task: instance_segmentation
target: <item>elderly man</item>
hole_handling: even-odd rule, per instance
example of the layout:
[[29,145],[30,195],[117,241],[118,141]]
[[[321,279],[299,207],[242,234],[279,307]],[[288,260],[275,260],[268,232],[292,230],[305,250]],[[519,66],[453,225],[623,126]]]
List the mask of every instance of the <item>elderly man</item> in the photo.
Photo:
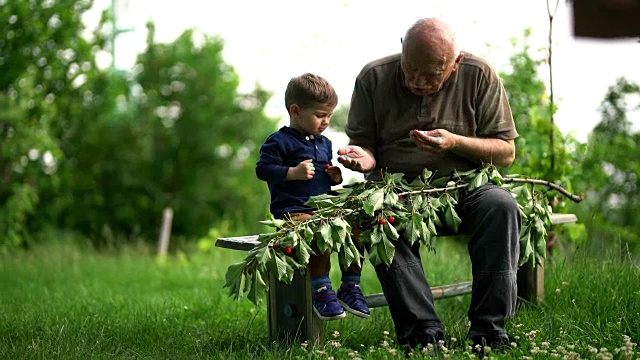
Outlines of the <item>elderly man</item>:
[[[407,32],[402,43],[402,52],[368,63],[356,78],[346,132],[350,139],[349,145],[339,150],[339,161],[347,168],[365,173],[367,180],[380,180],[383,172],[402,173],[410,180],[421,174],[424,168],[434,171],[438,177],[451,175],[455,170],[466,171],[488,162],[500,167],[509,167],[515,157],[514,139],[518,136],[503,85],[492,67],[484,60],[471,54],[458,51],[454,34],[448,25],[439,19],[428,18],[417,21]],[[492,185],[486,185],[462,197],[456,209],[462,220],[460,231],[469,234],[468,252],[471,259],[473,279],[471,303],[468,314],[471,324],[467,337],[476,344],[499,347],[510,343],[504,327],[506,319],[514,313],[517,293],[516,275],[519,252],[520,215],[516,201],[505,189]],[[391,267],[380,266],[376,270],[390,309],[399,343],[413,347],[435,344],[444,337],[443,326],[434,308],[433,298],[423,270],[418,246],[411,247],[400,237]]]

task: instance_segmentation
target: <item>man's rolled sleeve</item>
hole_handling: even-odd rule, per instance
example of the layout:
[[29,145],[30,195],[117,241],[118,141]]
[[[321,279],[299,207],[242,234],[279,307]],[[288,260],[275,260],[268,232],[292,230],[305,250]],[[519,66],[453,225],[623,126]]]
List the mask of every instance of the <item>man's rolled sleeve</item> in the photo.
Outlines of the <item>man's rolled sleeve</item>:
[[518,136],[506,92],[502,83],[498,77],[494,76],[486,79],[477,96],[477,100],[479,105],[476,117],[477,127],[477,135],[480,137],[508,140],[517,138]]

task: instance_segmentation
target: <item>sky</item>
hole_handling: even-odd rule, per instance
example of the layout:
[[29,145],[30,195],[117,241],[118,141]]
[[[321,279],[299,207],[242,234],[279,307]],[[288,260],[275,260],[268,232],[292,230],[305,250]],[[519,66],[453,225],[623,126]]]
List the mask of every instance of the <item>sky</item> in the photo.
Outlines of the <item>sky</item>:
[[[534,59],[545,58],[548,46],[549,22],[546,2],[539,0],[460,0],[456,1],[432,0],[397,0],[393,1],[371,0],[340,1],[274,0],[270,1],[248,0],[185,0],[177,1],[157,0],[152,3],[140,0],[115,0],[117,4],[118,27],[133,30],[120,34],[116,42],[116,67],[124,69],[132,68],[137,52],[145,51],[146,23],[150,19],[156,24],[156,41],[170,42],[190,27],[200,34],[219,35],[225,42],[223,55],[226,61],[234,67],[241,79],[240,92],[251,92],[256,83],[273,92],[273,97],[267,105],[267,114],[282,119],[283,124],[288,123],[284,106],[284,91],[290,78],[310,71],[329,80],[336,89],[341,103],[349,104],[355,78],[362,67],[369,61],[400,51],[400,40],[407,28],[420,18],[436,16],[446,20],[456,31],[460,49],[487,58],[498,71],[505,70],[513,49],[510,39],[521,38],[525,29],[532,29],[530,43]],[[562,132],[585,142],[589,132],[600,120],[598,109],[609,86],[621,76],[640,84],[640,43],[634,38],[611,40],[576,38],[572,32],[572,15],[569,1],[560,0],[553,22],[552,62],[554,99],[558,107],[555,120]],[[94,10],[87,15],[87,22],[97,22],[99,11],[110,6],[111,0],[95,0]],[[640,124],[640,110],[629,115],[634,122]],[[548,81],[548,67],[543,67],[541,77]],[[552,12],[556,3],[549,0]]]

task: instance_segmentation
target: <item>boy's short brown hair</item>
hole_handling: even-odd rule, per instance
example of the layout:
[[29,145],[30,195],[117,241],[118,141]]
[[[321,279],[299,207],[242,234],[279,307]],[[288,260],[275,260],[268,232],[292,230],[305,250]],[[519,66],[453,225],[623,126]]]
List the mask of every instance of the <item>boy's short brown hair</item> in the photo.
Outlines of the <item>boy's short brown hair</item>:
[[285,93],[285,105],[288,113],[292,104],[296,104],[302,108],[307,108],[319,103],[330,106],[336,106],[338,102],[338,97],[332,85],[325,79],[319,76],[310,73],[306,73],[300,76],[292,78],[288,84]]

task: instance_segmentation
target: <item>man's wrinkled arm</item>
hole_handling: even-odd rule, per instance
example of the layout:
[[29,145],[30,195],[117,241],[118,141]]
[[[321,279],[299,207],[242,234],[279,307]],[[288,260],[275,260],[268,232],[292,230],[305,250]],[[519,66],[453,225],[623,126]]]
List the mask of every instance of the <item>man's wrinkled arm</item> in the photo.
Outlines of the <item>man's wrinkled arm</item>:
[[468,137],[456,135],[455,145],[451,150],[455,153],[472,161],[478,164],[486,163],[490,163],[498,167],[508,168],[515,159],[515,144],[513,139],[506,140],[494,138],[488,138]]

